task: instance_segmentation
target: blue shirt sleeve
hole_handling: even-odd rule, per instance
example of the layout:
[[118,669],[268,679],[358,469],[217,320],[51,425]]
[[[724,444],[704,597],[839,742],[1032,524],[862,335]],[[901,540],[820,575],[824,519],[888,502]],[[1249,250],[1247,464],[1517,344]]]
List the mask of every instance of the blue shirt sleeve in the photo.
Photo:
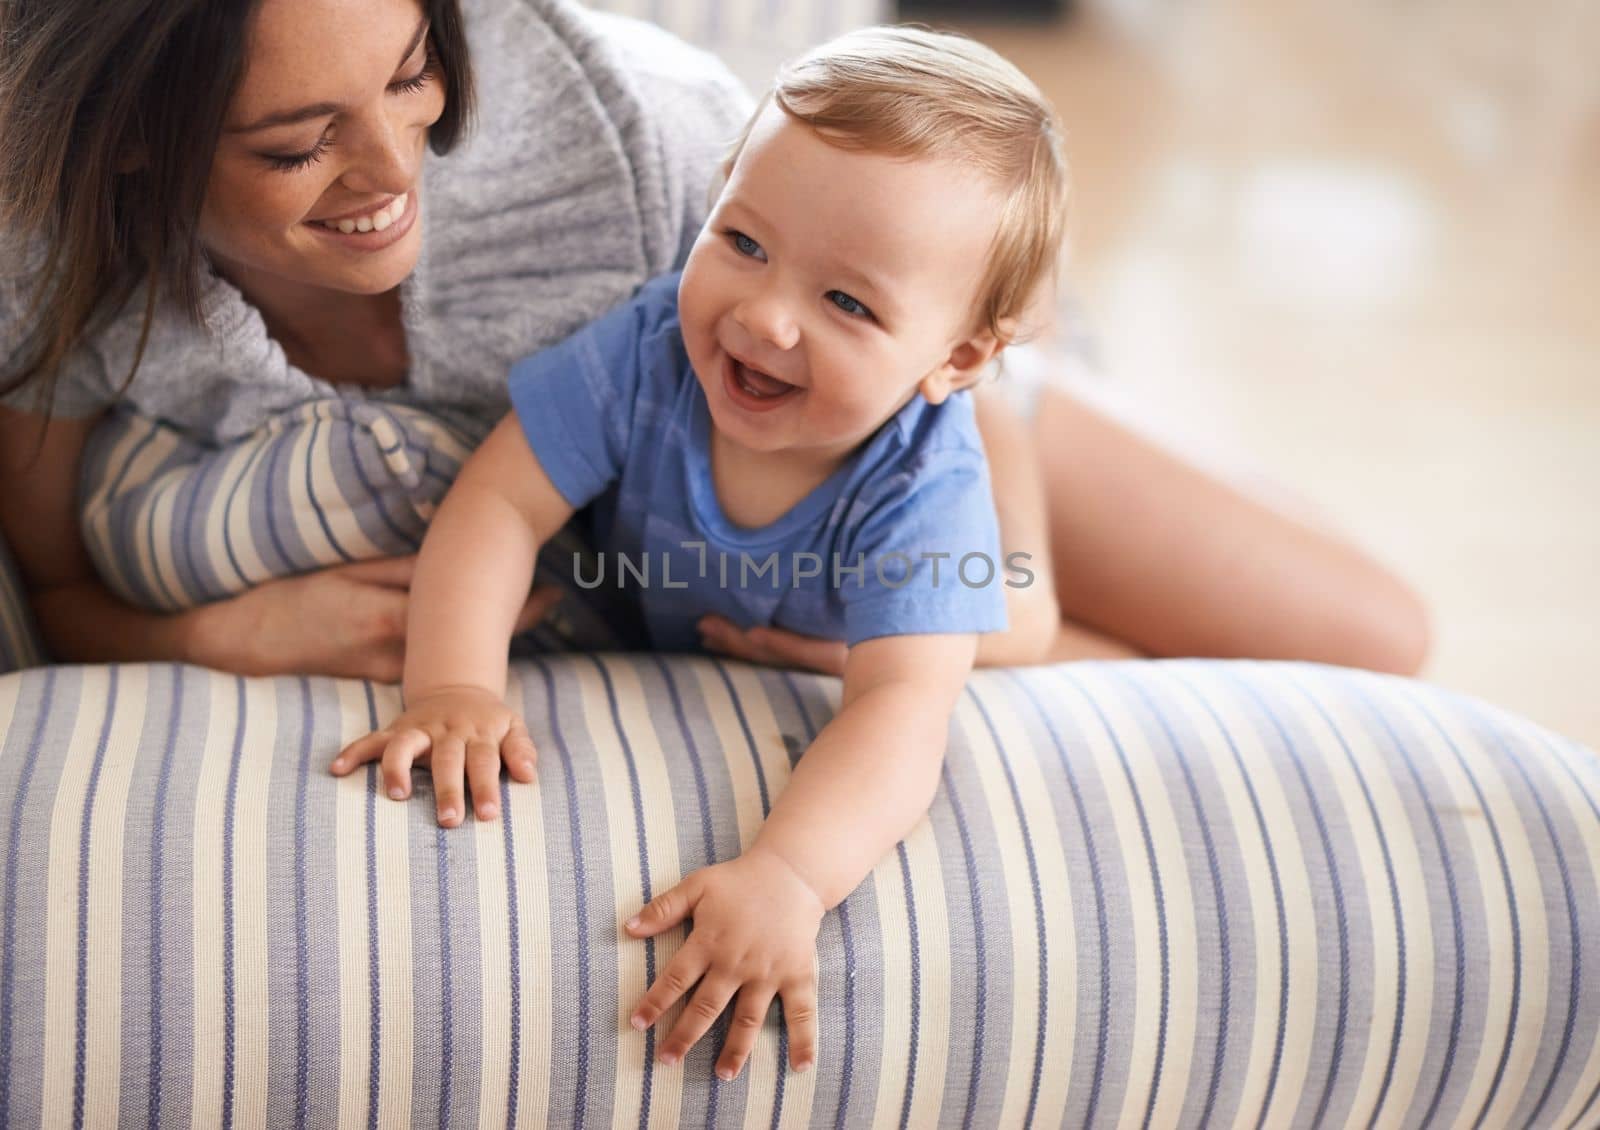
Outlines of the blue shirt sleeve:
[[669,379],[670,342],[676,340],[677,275],[668,275],[650,282],[632,299],[554,346],[514,363],[509,380],[509,397],[527,442],[557,490],[575,509],[586,505],[621,476],[632,438],[634,414],[643,386],[655,379]]
[[867,503],[849,546],[844,567],[861,566],[860,583],[842,572],[838,592],[843,603],[847,645],[882,636],[935,633],[984,633],[1006,628],[1005,571],[986,460],[980,450],[961,447],[930,451],[888,475]]

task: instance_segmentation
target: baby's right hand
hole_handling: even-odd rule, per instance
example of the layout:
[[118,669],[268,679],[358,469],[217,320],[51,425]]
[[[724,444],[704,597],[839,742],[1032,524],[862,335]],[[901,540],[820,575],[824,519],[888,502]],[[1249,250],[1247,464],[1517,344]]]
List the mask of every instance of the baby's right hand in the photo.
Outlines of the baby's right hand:
[[537,752],[521,718],[488,690],[471,686],[447,686],[417,696],[389,726],[348,744],[330,765],[331,773],[342,777],[362,765],[380,758],[385,792],[398,801],[410,796],[412,764],[426,760],[432,765],[438,824],[453,828],[464,820],[463,771],[473,797],[476,817],[490,821],[498,815],[499,773],[502,760],[515,781],[531,784],[536,778],[534,765]]

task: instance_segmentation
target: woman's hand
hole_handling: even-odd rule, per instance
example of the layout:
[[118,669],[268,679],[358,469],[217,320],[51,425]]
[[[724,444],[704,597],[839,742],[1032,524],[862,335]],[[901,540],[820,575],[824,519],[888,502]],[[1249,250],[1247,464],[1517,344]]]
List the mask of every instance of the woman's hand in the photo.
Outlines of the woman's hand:
[[441,826],[452,827],[464,821],[463,772],[471,788],[477,818],[492,821],[499,813],[499,774],[502,761],[515,781],[534,783],[537,751],[520,716],[485,688],[450,685],[419,696],[387,727],[346,745],[329,767],[334,776],[343,776],[369,762],[381,759],[384,790],[394,800],[405,800],[411,793],[411,765],[424,761],[431,763],[437,820]]
[[[269,582],[229,599],[190,612],[193,660],[207,666],[246,675],[309,674],[368,679],[384,683],[398,683],[402,677],[409,593],[416,557],[374,559]],[[560,597],[559,589],[541,588],[533,591],[517,622],[516,631],[526,630],[539,622]]]
[[655,898],[625,926],[633,938],[651,938],[692,917],[694,924],[687,940],[646,993],[630,1020],[637,1031],[655,1024],[669,1007],[700,983],[671,1032],[660,1044],[658,1059],[668,1065],[679,1062],[737,996],[731,1027],[715,1069],[723,1080],[736,1078],[753,1047],[774,996],[780,996],[788,1033],[790,1066],[797,1071],[807,1070],[816,1062],[816,1002],[815,941],[825,909],[822,900],[789,864],[776,853],[753,848],[735,859],[693,872],[675,886]]
[[775,627],[763,626],[741,629],[726,618],[712,614],[702,617],[698,624],[702,645],[708,649],[738,659],[771,666],[797,668],[842,677],[849,649],[843,642],[806,636]]

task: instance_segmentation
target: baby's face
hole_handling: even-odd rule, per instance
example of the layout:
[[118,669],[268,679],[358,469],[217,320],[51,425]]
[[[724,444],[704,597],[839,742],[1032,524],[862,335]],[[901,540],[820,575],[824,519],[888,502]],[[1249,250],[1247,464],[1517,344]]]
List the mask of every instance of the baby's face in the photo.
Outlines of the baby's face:
[[839,149],[771,105],[759,117],[685,268],[678,297],[687,354],[707,397],[714,425],[725,439],[754,452],[787,452],[828,461],[842,458],[917,394],[936,403],[972,378],[993,347],[975,318],[975,297],[998,222],[1000,196],[979,174],[951,162],[907,159]]

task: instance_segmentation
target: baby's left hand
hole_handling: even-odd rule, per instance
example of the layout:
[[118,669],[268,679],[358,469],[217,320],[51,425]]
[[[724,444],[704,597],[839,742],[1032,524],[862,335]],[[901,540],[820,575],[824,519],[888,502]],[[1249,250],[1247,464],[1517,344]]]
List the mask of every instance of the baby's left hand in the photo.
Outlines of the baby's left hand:
[[671,1065],[681,1060],[737,994],[733,1020],[715,1070],[724,1081],[736,1077],[750,1053],[774,995],[780,996],[788,1032],[790,1067],[799,1072],[815,1064],[816,1014],[815,941],[825,909],[820,898],[781,856],[754,848],[738,858],[694,872],[655,898],[626,927],[634,938],[653,937],[692,917],[691,935],[643,997],[631,1020],[640,1031],[657,1022],[662,1013],[698,982],[702,982],[658,1052],[660,1062]]

